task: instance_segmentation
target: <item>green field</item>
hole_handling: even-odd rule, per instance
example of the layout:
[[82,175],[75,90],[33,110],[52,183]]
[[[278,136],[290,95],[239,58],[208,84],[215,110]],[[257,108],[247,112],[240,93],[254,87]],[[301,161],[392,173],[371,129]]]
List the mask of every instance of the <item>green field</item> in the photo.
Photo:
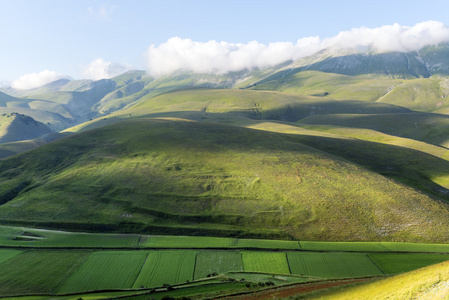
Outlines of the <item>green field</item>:
[[236,239],[232,244],[233,247],[244,248],[255,248],[264,249],[262,248],[271,249],[294,249],[298,250],[301,249],[300,245],[298,241],[265,240],[257,239]]
[[[239,289],[248,284],[251,288],[270,281],[277,285],[305,282],[312,280],[324,280],[345,278],[376,277],[402,273],[449,259],[449,253],[445,244],[378,243],[322,242],[261,240],[199,237],[143,236],[120,234],[103,234],[75,233],[12,227],[2,227],[0,238],[0,245],[14,243],[20,247],[26,243],[40,247],[0,249],[0,296],[27,295],[35,294],[50,295],[73,293],[83,294],[88,291],[98,291],[106,289],[115,289],[114,294],[100,293],[91,294],[94,299],[105,297],[144,293],[153,287],[155,298],[159,299],[167,289],[181,289],[174,294],[184,295],[209,290],[218,291],[222,288]],[[120,250],[100,250],[96,248],[102,241],[106,241],[106,247],[120,245]],[[65,244],[72,245],[75,241],[87,249],[76,249],[64,248]],[[57,246],[44,248],[39,243],[44,241]],[[91,297],[85,293],[82,297],[87,299]],[[67,295],[60,299],[72,299]],[[203,284],[211,287],[203,289]],[[71,236],[74,240],[69,242]],[[441,254],[435,252],[446,252]]]
[[65,282],[58,292],[61,293],[70,293],[106,289],[124,289],[132,287],[148,254],[148,251],[102,251],[92,253],[76,272]]
[[[374,252],[381,251],[379,252],[389,251],[389,249],[385,247],[382,243],[378,242],[330,242],[308,241],[299,241],[302,250],[317,251],[351,251],[370,252]],[[433,245],[428,245],[430,249]]]
[[142,267],[139,275],[132,286],[133,288],[154,287],[162,286],[165,284],[174,284],[185,283],[193,280],[194,274],[196,251],[192,250],[167,250],[165,251],[151,251]]
[[369,256],[376,265],[386,274],[394,274],[408,272],[420,268],[445,261],[449,260],[449,255],[433,254],[409,254],[383,253],[381,254],[370,254]]
[[159,248],[226,248],[230,247],[232,239],[225,238],[211,237],[180,236],[143,236],[139,245],[140,247]]
[[197,254],[194,278],[195,280],[207,277],[207,275],[216,274],[224,274],[230,271],[236,271],[243,270],[242,258],[242,254],[238,251],[199,251]]
[[324,252],[288,252],[287,255],[288,261],[292,274],[312,276],[324,278],[343,278],[358,277],[383,276],[384,274],[370,259],[367,254],[359,253]]
[[246,251],[242,251],[242,255],[243,267],[245,271],[254,272],[270,273],[281,274],[290,274],[289,266],[287,260],[286,254],[282,252],[262,252]]
[[13,257],[5,261],[0,264],[0,295],[21,295],[41,293],[50,294],[58,293],[60,288],[66,281],[78,268],[83,263],[90,253],[85,251],[57,250],[37,250],[35,251],[27,251]]
[[[449,279],[449,262],[440,263],[416,270],[369,283],[360,284],[346,288],[333,290],[326,290],[305,296],[309,299],[323,299],[335,300],[358,299],[447,299],[448,296],[447,283]],[[304,299],[304,295],[299,295],[290,299]]]
[[0,249],[0,263],[1,263],[10,259],[16,256],[17,255],[21,254],[24,251],[12,249]]

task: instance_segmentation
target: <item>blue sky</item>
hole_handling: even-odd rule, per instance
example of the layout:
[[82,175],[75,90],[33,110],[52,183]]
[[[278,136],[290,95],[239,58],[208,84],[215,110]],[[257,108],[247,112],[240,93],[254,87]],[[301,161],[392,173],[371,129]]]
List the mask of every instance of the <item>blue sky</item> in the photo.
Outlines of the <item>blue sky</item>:
[[167,42],[172,36],[203,43],[211,40],[245,44],[254,40],[261,44],[280,42],[296,43],[302,37],[318,36],[322,39],[336,36],[340,32],[362,27],[375,28],[396,23],[405,26],[413,26],[418,23],[431,20],[447,24],[447,13],[449,9],[449,1],[396,1],[392,0],[364,1],[302,1],[284,0],[268,1],[220,0],[198,1],[166,0],[162,1],[140,0],[105,1],[69,0],[0,0],[0,81],[12,81],[25,74],[48,70],[78,78],[87,76],[85,70],[94,61],[121,65],[122,67],[144,69],[148,66],[145,54],[151,45],[157,46]]

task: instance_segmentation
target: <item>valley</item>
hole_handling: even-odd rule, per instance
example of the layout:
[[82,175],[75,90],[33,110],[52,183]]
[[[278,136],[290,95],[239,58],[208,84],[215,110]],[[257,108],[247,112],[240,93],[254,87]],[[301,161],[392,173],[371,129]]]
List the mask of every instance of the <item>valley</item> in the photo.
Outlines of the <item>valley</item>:
[[[277,291],[289,287],[324,286],[307,293],[303,297],[317,297],[334,291],[334,283],[350,290],[378,284],[427,269],[418,269],[449,260],[449,156],[448,77],[446,63],[447,43],[408,53],[355,53],[322,51],[311,56],[272,67],[221,74],[201,74],[180,71],[159,77],[151,77],[144,71],[130,71],[109,79],[93,80],[61,79],[28,91],[5,87],[0,90],[0,267],[4,271],[0,276],[0,296],[28,299],[99,299],[117,297],[136,299],[172,297],[211,298]],[[437,271],[447,274],[447,264]]]

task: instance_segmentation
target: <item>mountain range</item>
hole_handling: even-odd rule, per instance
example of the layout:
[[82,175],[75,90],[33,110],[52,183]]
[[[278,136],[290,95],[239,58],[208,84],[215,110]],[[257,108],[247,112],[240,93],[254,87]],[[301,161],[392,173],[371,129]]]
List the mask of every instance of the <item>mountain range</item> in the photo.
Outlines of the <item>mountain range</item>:
[[0,94],[0,111],[3,129],[0,136],[0,185],[0,223],[54,228],[111,231],[345,241],[378,241],[449,242],[449,212],[449,44],[442,44],[407,53],[382,53],[327,49],[300,60],[286,62],[274,67],[222,74],[201,74],[179,71],[172,74],[154,78],[141,71],[130,71],[113,78],[94,81],[62,79],[31,90],[2,88]]

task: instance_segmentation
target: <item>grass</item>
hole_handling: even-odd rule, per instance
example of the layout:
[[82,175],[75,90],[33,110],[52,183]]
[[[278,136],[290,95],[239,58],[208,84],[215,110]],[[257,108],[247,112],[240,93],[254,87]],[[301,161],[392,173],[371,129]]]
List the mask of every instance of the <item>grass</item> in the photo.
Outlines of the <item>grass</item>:
[[[446,242],[445,226],[449,221],[449,212],[444,205],[423,194],[359,166],[317,149],[355,158],[351,151],[354,145],[373,155],[371,166],[388,167],[377,163],[384,155],[395,154],[399,160],[400,153],[389,148],[382,152],[376,151],[381,147],[346,139],[329,139],[267,132],[219,124],[169,120],[136,119],[111,125],[60,140],[19,156],[0,162],[0,174],[4,188],[9,181],[8,190],[17,187],[18,195],[0,207],[0,220],[16,222],[33,220],[35,224],[54,228],[122,231],[166,235],[170,234],[193,235],[271,238],[338,241],[373,241],[381,238],[386,241],[431,242]],[[412,172],[405,172],[419,183],[430,183]],[[30,180],[29,186],[19,191],[21,180]],[[434,165],[441,169],[445,165],[434,159]],[[423,212],[420,208],[423,204],[428,208]],[[417,166],[426,164],[424,158]],[[410,157],[417,153],[410,152]]]
[[449,262],[445,262],[430,266],[407,273],[370,283],[358,285],[357,286],[328,293],[324,295],[313,297],[313,299],[402,299],[445,299],[447,296],[447,288],[446,283],[449,278]]
[[403,254],[385,253],[379,254],[370,254],[369,256],[376,265],[386,274],[394,274],[407,272],[423,267],[438,263],[444,261],[449,260],[449,255],[433,254]]
[[357,251],[366,252],[389,251],[382,243],[378,242],[371,242],[367,243],[363,242],[330,242],[308,241],[299,241],[302,250],[331,251]]
[[341,253],[337,252],[333,253],[321,252],[288,252],[287,255],[288,261],[292,274],[304,275],[325,278],[345,278],[358,277],[383,276],[384,274],[371,260],[366,254],[360,253]]
[[[82,293],[107,289],[128,290],[135,289],[135,293],[139,293],[141,288],[159,288],[180,285],[187,287],[186,292],[197,285],[210,284],[215,286],[218,292],[223,281],[238,280],[251,285],[271,281],[278,285],[321,279],[334,279],[390,275],[405,272],[449,259],[449,254],[436,254],[431,251],[444,251],[446,245],[428,245],[404,243],[343,243],[301,242],[303,248],[314,249],[315,252],[304,250],[290,251],[288,243],[285,251],[278,251],[285,241],[275,241],[263,240],[259,245],[261,250],[244,250],[247,245],[256,246],[258,241],[244,240],[248,244],[238,250],[221,250],[206,248],[191,249],[117,250],[95,250],[43,249],[42,250],[4,249],[0,250],[0,296],[25,295],[37,294],[54,295],[69,293]],[[24,228],[2,227],[2,241],[9,239],[4,236],[24,238],[20,242],[36,243],[40,240],[51,239],[53,235],[64,235],[77,237],[78,233],[68,233]],[[92,236],[87,240],[80,240],[81,244],[86,247],[90,244],[94,247],[100,234],[83,234]],[[111,234],[106,236],[111,241],[114,237],[123,242],[126,235]],[[429,253],[389,253],[394,251],[429,251]],[[172,237],[172,241],[178,238],[180,242],[185,241],[185,237]],[[94,293],[91,297],[102,298],[102,294]],[[238,247],[237,243],[230,243],[227,247]],[[270,241],[273,251],[265,248]],[[382,253],[369,251],[380,251],[379,245],[384,246]],[[212,241],[222,243],[219,238],[213,238]],[[222,238],[223,241],[235,241],[234,239]],[[124,247],[134,247],[132,244]],[[185,247],[192,246],[187,243]]]
[[411,112],[413,113],[391,114],[370,114],[366,115],[356,114],[338,114],[327,116],[311,116],[303,119],[298,123],[306,125],[327,125],[335,127],[360,128],[375,130],[389,135],[412,139],[443,147],[447,147],[447,134],[449,122],[449,117],[445,115]]
[[12,249],[0,249],[0,264],[16,256],[17,255],[21,254],[24,251]]
[[148,254],[147,251],[103,251],[92,253],[73,275],[65,281],[63,285],[58,291],[58,293],[68,293],[81,292],[93,290],[110,289],[124,289],[132,287]]
[[162,287],[165,283],[170,285],[188,282],[193,280],[194,274],[196,251],[190,250],[169,250],[165,251],[151,251],[148,256],[137,278],[132,286],[133,288],[150,287]]
[[5,246],[24,247],[45,247],[64,248],[75,247],[106,248],[137,247],[141,235],[104,234],[86,233],[37,229],[20,227],[0,226],[0,244]]
[[178,236],[148,236],[147,238],[143,238],[139,245],[143,247],[160,248],[225,248],[230,247],[231,239],[225,238],[210,237]]
[[41,293],[52,294],[56,293],[69,276],[76,271],[90,253],[85,251],[45,250],[47,251],[26,251],[5,261],[0,264],[0,268],[2,271],[0,275],[0,294],[4,296],[9,295],[21,295]]
[[236,251],[200,251],[197,253],[194,280],[205,278],[209,275],[214,274],[224,274],[230,271],[236,271],[243,270],[242,257],[240,252]]
[[290,274],[289,266],[287,260],[286,254],[282,252],[260,252],[246,251],[242,251],[242,255],[243,267],[245,271],[256,272],[272,273],[279,274]]

